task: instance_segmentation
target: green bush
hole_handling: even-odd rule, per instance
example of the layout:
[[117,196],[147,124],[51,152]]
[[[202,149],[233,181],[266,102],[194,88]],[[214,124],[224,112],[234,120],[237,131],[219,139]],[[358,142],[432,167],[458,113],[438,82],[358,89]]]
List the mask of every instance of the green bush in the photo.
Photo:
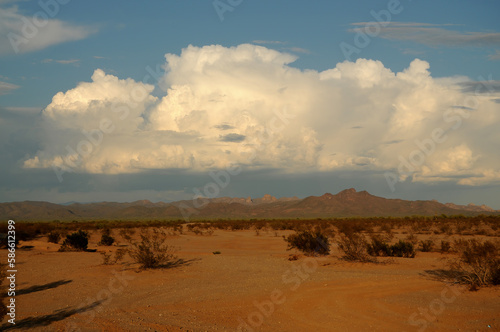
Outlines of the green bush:
[[295,248],[307,254],[329,255],[330,250],[330,246],[329,242],[328,237],[324,235],[321,231],[318,230],[314,232],[308,231],[302,231],[292,234],[285,238],[285,240],[288,244],[288,250]]
[[63,242],[59,251],[85,251],[87,248],[88,244],[89,234],[86,232],[81,230],[77,230],[79,231],[66,235],[66,239]]

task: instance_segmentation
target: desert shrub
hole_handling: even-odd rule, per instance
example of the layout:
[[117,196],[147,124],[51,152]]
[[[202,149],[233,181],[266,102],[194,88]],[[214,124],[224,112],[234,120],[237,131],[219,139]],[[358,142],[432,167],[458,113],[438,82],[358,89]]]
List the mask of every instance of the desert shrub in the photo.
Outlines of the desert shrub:
[[198,223],[194,224],[189,224],[186,226],[188,230],[192,232],[196,235],[213,235],[214,231],[210,224],[206,223]]
[[101,255],[103,259],[103,265],[110,265],[111,263],[111,254],[106,252],[100,252]]
[[118,249],[117,249],[115,253],[115,263],[121,261],[127,252],[127,250],[122,248]]
[[418,238],[413,232],[411,233],[407,236],[405,240],[408,242],[412,243],[415,247],[418,243]]
[[389,234],[393,235],[392,234],[393,225],[392,225],[388,223],[385,223],[380,227],[380,231],[384,232],[388,234]]
[[450,251],[451,249],[451,243],[448,241],[442,240],[441,243],[441,247],[440,252],[442,253],[446,253]]
[[453,270],[457,272],[457,279],[461,282],[470,285],[472,289],[480,286],[495,285],[500,285],[500,244],[489,241],[481,242],[475,239],[469,240],[462,240],[454,242],[459,255],[457,259],[451,261],[450,265]]
[[488,231],[486,229],[482,228],[477,228],[474,230],[474,234],[477,235],[488,235]]
[[363,221],[349,220],[342,220],[336,225],[340,233],[344,233],[345,235],[349,236],[354,233],[360,233],[366,230],[366,223],[362,222]]
[[57,244],[59,241],[61,237],[61,233],[56,231],[53,231],[48,234],[48,242]]
[[429,239],[430,240],[421,241],[421,251],[424,252],[430,252],[432,251],[434,247],[434,243],[433,241]]
[[233,231],[242,230],[247,230],[251,228],[253,224],[253,221],[232,221],[227,225],[229,225],[228,228]]
[[111,246],[115,241],[115,239],[111,236],[111,232],[109,228],[104,228],[102,231],[101,239],[99,243],[99,245],[106,246]]
[[174,254],[174,248],[165,243],[168,236],[164,232],[157,229],[152,230],[143,230],[140,235],[141,241],[139,242],[130,241],[131,248],[128,250],[130,256],[145,269],[150,268],[167,267],[176,257]]
[[[16,239],[23,241],[29,241],[34,239],[39,236],[48,234],[54,229],[53,225],[49,223],[39,222],[20,222],[16,224]],[[1,233],[5,233],[4,229],[2,229]],[[5,222],[4,227],[8,226]]]
[[468,227],[466,223],[464,222],[459,222],[461,223],[457,223],[456,229],[456,233],[461,234],[463,234],[465,230],[467,230]]
[[297,222],[295,226],[294,224],[293,230],[297,231],[295,232],[313,231],[314,227],[311,224],[302,222]]
[[136,232],[135,229],[129,228],[124,228],[119,231],[119,235],[125,240],[130,242],[131,240],[131,238],[135,233]]
[[274,230],[289,230],[293,229],[293,227],[290,223],[283,221],[273,221],[269,223],[269,227],[273,229]]
[[391,252],[391,256],[400,257],[410,258],[414,258],[416,253],[414,247],[412,243],[401,240],[400,240],[395,244],[390,246]]
[[86,232],[81,230],[78,230],[78,231],[67,235],[60,248],[59,251],[84,251],[87,249],[88,243],[89,234]]
[[182,235],[183,233],[183,225],[181,224],[176,224],[173,228],[174,232],[177,232]]
[[371,243],[367,245],[367,251],[369,255],[374,256],[391,256],[391,249],[389,244],[380,236],[372,236],[371,239]]
[[341,234],[337,242],[339,248],[344,254],[342,258],[349,261],[374,262],[375,260],[368,254],[367,249],[367,243],[363,235],[355,233],[348,234]]
[[265,231],[266,224],[262,222],[256,222],[253,226],[254,229],[256,233],[256,236],[259,236],[261,231]]
[[287,250],[295,248],[307,254],[311,254],[328,255],[330,251],[330,246],[329,242],[328,237],[319,231],[312,232],[310,231],[300,231],[285,237],[285,241],[289,244]]
[[439,231],[440,229],[441,234],[445,233],[449,235],[453,234],[452,233],[452,229],[450,225],[446,223],[447,224],[443,224],[439,226]]
[[315,227],[316,230],[320,230],[325,236],[327,236],[332,239],[335,238],[336,234],[334,227],[330,224],[324,223],[322,223]]
[[189,231],[191,231],[192,232],[194,228],[198,228],[198,224],[187,224],[186,227],[188,230]]
[[418,219],[418,217],[417,217],[411,227],[412,232],[419,234],[425,234],[430,232],[431,230],[432,225],[432,221],[427,220],[423,219]]
[[16,230],[16,240],[25,241],[30,241],[36,238],[37,235],[40,235],[32,228],[23,228],[25,229]]
[[114,259],[112,259],[112,254],[104,252],[102,252],[100,253],[103,259],[103,263],[104,265],[108,265],[115,264],[122,260],[127,251],[126,249],[120,248],[115,252]]
[[409,242],[401,240],[395,244],[391,245],[381,236],[371,236],[371,243],[365,243],[367,253],[372,256],[390,256],[411,258],[415,257],[415,252],[413,244]]

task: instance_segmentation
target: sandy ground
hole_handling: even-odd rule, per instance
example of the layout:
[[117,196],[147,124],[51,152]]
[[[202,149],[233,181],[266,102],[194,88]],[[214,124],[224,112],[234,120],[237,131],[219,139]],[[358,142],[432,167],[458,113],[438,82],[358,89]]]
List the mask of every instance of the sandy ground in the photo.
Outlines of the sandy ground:
[[[44,238],[20,244],[34,246],[30,250],[17,249],[17,314],[15,327],[4,320],[0,328],[4,330],[15,329],[39,331],[346,331],[500,331],[500,288],[483,288],[476,292],[470,292],[457,285],[448,285],[434,277],[432,272],[444,267],[443,254],[418,252],[415,259],[396,258],[391,264],[368,264],[343,262],[335,248],[330,256],[319,258],[301,257],[295,261],[289,261],[283,237],[266,232],[257,237],[254,231],[216,231],[211,237],[191,234],[172,236],[168,241],[179,248],[178,255],[184,262],[173,268],[142,271],[128,256],[121,264],[103,265],[99,251],[115,251],[119,246],[105,247],[97,246],[99,234],[93,234],[89,247],[99,252],[57,252],[59,246],[50,243]],[[2,249],[2,257],[6,257],[6,251]]]

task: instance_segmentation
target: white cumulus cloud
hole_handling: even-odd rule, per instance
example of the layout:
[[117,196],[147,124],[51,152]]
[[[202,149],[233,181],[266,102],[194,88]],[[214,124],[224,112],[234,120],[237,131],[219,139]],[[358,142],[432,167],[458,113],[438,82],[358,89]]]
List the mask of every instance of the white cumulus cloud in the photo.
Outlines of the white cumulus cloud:
[[85,82],[66,92],[58,92],[42,114],[46,130],[43,148],[23,162],[27,168],[49,168],[55,165],[68,171],[98,173],[130,173],[153,169],[173,168],[200,171],[240,164],[252,169],[277,168],[287,172],[312,172],[320,170],[363,170],[379,172],[389,171],[401,180],[411,177],[413,181],[430,182],[448,181],[468,185],[496,182],[500,180],[498,147],[500,116],[497,92],[475,94],[460,87],[469,79],[462,77],[432,78],[429,63],[415,58],[404,71],[394,73],[380,61],[359,59],[355,62],[342,62],[325,71],[300,70],[291,66],[297,57],[260,46],[245,44],[234,47],[215,45],[200,47],[189,46],[179,54],[166,54],[165,73],[161,83],[166,94],[157,98],[152,96],[153,86],[129,79],[121,79],[97,69],[89,82]]

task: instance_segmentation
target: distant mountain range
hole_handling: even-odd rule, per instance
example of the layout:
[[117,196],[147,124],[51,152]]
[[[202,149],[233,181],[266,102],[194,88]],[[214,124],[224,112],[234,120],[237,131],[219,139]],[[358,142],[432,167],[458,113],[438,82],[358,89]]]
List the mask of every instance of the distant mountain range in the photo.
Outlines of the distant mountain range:
[[365,191],[358,192],[351,188],[342,191],[334,195],[328,193],[321,196],[311,196],[301,199],[295,197],[278,199],[270,195],[255,199],[247,198],[235,198],[225,197],[209,199],[205,198],[194,201],[188,200],[169,203],[160,202],[156,203],[144,200],[127,203],[106,202],[81,204],[76,202],[62,205],[45,202],[31,201],[4,203],[0,203],[0,216],[1,220],[13,219],[17,221],[49,221],[58,220],[62,221],[83,220],[154,220],[177,219],[191,220],[210,219],[265,219],[298,218],[365,217],[375,217],[390,216],[397,217],[415,215],[429,216],[442,214],[451,215],[457,215],[500,214],[500,210],[496,210],[484,205],[458,205],[451,203],[442,204],[434,200],[426,201],[421,200],[415,201],[396,199],[388,199],[372,195]]

